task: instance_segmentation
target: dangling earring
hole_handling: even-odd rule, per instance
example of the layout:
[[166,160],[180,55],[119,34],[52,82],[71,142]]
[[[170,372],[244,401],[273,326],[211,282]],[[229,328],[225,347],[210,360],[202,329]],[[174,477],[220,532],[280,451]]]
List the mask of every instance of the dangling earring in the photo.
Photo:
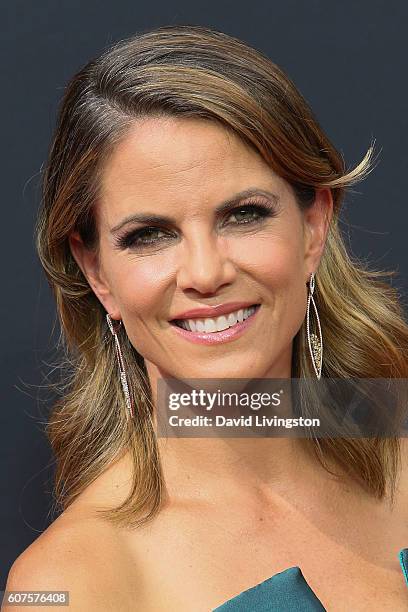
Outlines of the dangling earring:
[[[117,359],[119,367],[120,375],[120,379],[122,386],[130,418],[133,418],[134,414],[134,407],[133,400],[130,394],[124,362],[122,353],[116,329],[115,329],[111,318],[109,314],[107,314],[106,317],[109,328],[115,340],[115,347]],[[122,321],[118,321],[116,326],[120,327],[122,325]]]
[[[309,283],[309,290],[307,302],[307,318],[306,322],[307,330],[307,340],[314,370],[318,379],[321,378],[323,350],[323,341],[319,317],[316,305],[313,296],[315,285],[314,274],[312,272]],[[319,334],[319,338],[315,333],[310,333],[310,303],[312,302],[317,321],[317,325]]]

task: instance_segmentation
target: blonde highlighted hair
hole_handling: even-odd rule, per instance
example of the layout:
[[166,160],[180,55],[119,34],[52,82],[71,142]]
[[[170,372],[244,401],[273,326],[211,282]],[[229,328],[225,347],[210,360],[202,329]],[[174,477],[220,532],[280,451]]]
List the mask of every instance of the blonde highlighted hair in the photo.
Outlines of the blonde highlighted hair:
[[[65,382],[46,429],[56,458],[55,496],[59,507],[65,510],[90,483],[127,450],[134,461],[133,484],[129,497],[121,506],[103,511],[107,519],[120,525],[137,526],[153,518],[162,505],[164,485],[152,419],[152,396],[143,357],[134,349],[123,330],[118,332],[136,406],[136,419],[130,425],[116,366],[114,344],[106,325],[105,312],[71,254],[68,236],[78,230],[87,248],[98,250],[98,233],[93,212],[98,193],[101,171],[115,146],[136,120],[154,116],[192,118],[212,121],[232,131],[262,156],[272,169],[292,186],[301,211],[312,205],[316,188],[329,187],[333,195],[334,212],[316,279],[315,296],[324,337],[323,377],[346,378],[408,378],[408,328],[397,291],[381,278],[395,273],[374,271],[348,254],[337,223],[345,190],[365,177],[374,167],[374,148],[371,144],[363,160],[353,170],[347,170],[343,158],[327,138],[308,105],[286,74],[265,55],[232,36],[200,26],[166,26],[134,36],[117,44],[87,64],[71,79],[63,97],[43,179],[43,196],[36,229],[38,254],[55,296],[65,358],[63,369]],[[307,445],[326,469],[335,464],[380,499],[394,489],[400,458],[399,438],[347,439],[307,439]],[[313,377],[303,325],[293,341],[292,377]]]

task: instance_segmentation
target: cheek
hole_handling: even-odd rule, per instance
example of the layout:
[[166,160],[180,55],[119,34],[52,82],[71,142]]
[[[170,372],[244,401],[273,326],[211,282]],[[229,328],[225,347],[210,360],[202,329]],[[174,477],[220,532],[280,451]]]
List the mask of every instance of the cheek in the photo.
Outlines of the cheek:
[[295,336],[301,326],[305,316],[307,296],[307,288],[305,282],[305,264],[301,241],[294,231],[290,237],[289,233],[263,241],[249,251],[251,256],[246,269],[251,278],[255,280],[257,285],[264,290],[267,306],[270,310],[269,324],[273,327],[275,333],[282,337],[282,341],[288,341]]
[[259,282],[278,292],[280,288],[290,291],[299,281],[303,282],[304,274],[304,263],[302,247],[302,242],[299,238],[298,231],[294,229],[282,229],[271,234],[258,237],[254,240],[239,244],[235,252],[236,260],[241,268],[247,270]]
[[167,284],[171,271],[164,258],[152,256],[136,261],[129,258],[125,265],[122,261],[117,267],[115,277],[113,284],[113,290],[125,319],[126,313],[134,316],[147,317],[158,304],[162,305],[163,293]]

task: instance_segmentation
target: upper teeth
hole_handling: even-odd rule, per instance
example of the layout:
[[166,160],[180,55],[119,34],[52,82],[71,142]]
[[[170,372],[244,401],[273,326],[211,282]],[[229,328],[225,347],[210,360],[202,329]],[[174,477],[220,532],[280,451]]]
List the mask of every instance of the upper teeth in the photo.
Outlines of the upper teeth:
[[179,320],[178,324],[186,330],[196,332],[204,332],[208,333],[222,331],[246,319],[255,312],[256,308],[255,306],[251,306],[251,307],[232,312],[227,315],[217,317],[219,318],[187,319]]

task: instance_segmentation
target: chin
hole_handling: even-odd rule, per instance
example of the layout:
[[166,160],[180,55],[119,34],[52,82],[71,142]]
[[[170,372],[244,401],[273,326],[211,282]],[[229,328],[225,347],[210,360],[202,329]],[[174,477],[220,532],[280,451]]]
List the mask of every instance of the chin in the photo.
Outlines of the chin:
[[[193,379],[236,379],[240,378],[245,379],[262,377],[263,369],[258,368],[254,369],[253,362],[249,361],[246,363],[242,363],[242,365],[232,364],[232,363],[224,365],[214,362],[208,365],[202,364],[199,366],[186,367],[183,371],[183,375],[177,375],[176,378]],[[229,361],[232,361],[230,357]]]

